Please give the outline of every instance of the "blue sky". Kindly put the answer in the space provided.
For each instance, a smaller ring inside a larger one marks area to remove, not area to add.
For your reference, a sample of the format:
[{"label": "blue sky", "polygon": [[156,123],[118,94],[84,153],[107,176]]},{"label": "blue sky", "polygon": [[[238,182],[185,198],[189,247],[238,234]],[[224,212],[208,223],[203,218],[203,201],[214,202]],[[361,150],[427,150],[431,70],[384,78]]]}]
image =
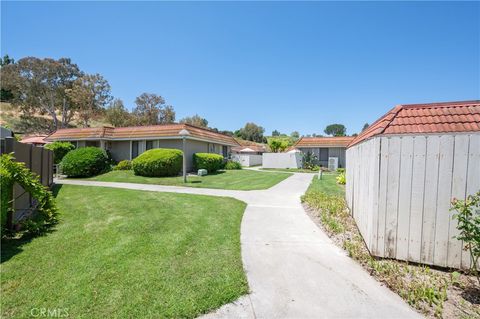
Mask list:
[{"label": "blue sky", "polygon": [[160,94],[176,109],[178,118],[197,113],[208,119],[210,125],[222,129],[236,130],[250,120],[263,126],[268,134],[275,129],[287,134],[297,129],[302,134],[321,133],[328,123],[344,123],[349,134],[358,132],[366,121],[371,123],[396,104],[480,99],[480,3],[418,2],[207,2],[101,2],[1,2],[1,54],[8,54],[16,59],[27,56],[48,57],[69,57],[86,72],[102,74],[111,83],[113,96],[121,98],[130,109],[135,98],[144,91]]}]

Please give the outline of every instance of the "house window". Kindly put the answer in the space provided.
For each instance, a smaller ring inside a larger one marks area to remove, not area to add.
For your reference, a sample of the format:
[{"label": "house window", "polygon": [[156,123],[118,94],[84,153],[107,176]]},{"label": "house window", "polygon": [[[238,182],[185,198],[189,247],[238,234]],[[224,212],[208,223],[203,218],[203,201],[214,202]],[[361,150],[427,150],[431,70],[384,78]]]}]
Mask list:
[{"label": "house window", "polygon": [[209,153],[215,153],[215,144],[209,144]]},{"label": "house window", "polygon": [[148,150],[153,149],[153,145],[154,141],[152,140],[148,140],[150,141],[146,141],[146,150]]},{"label": "house window", "polygon": [[86,142],[85,146],[88,147],[99,147],[99,141],[86,141]]},{"label": "house window", "polygon": [[131,144],[132,142],[131,147],[132,145],[131,152],[131,159],[132,159],[136,158],[139,154],[139,142],[137,141],[132,141]]},{"label": "house window", "polygon": [[329,153],[329,149],[327,148],[319,148],[319,161],[324,162],[328,162]]},{"label": "house window", "polygon": [[228,155],[228,147],[226,146],[222,146],[222,153],[224,158],[226,158]]}]

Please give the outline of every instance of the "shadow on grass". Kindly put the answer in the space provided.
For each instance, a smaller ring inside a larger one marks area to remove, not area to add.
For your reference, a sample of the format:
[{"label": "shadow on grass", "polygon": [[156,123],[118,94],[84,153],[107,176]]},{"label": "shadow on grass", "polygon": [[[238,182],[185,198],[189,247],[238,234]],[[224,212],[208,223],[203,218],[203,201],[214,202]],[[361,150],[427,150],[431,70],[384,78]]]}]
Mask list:
[{"label": "shadow on grass", "polygon": [[[55,225],[51,225],[40,233],[36,234],[33,234],[25,232],[19,232],[7,234],[2,234],[1,243],[1,253],[0,264],[9,260],[16,255],[23,252],[23,246],[29,243],[38,237],[46,236],[51,233],[55,231]],[[62,186],[62,185],[53,185],[52,192],[56,198]]]}]

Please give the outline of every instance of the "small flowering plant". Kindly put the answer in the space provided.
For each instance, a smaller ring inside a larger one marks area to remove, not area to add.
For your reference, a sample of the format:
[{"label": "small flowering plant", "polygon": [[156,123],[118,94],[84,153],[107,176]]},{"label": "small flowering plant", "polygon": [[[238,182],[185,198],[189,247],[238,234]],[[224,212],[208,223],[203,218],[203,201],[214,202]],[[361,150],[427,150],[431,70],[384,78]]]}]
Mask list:
[{"label": "small flowering plant", "polygon": [[464,245],[463,249],[470,252],[470,271],[476,276],[480,284],[480,279],[478,269],[478,263],[480,256],[480,190],[476,193],[468,196],[465,200],[453,199],[450,211],[455,211],[453,218],[457,220],[457,229],[459,230],[459,234],[453,238],[463,241]]}]

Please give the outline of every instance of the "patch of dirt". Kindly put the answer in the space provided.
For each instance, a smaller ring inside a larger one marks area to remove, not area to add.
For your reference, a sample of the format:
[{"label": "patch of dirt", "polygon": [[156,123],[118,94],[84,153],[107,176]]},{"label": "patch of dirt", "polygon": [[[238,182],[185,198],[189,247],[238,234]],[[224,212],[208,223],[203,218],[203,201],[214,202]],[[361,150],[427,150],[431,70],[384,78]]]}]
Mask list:
[{"label": "patch of dirt", "polygon": [[[464,319],[480,319],[480,289],[477,279],[473,276],[451,270],[426,267],[425,265],[419,265],[391,259],[377,259],[371,257],[363,241],[353,218],[349,215],[340,219],[346,231],[339,233],[335,233],[326,228],[321,221],[320,212],[304,203],[304,209],[315,224],[327,234],[336,245],[347,251],[351,258],[355,260],[365,268],[374,278],[387,286],[393,291],[398,294],[427,318]],[[423,284],[418,290],[431,286],[439,289],[446,288],[443,304],[439,306],[423,300],[412,298],[412,290],[408,288],[417,285],[419,281]],[[375,267],[379,266],[380,270]]]}]

